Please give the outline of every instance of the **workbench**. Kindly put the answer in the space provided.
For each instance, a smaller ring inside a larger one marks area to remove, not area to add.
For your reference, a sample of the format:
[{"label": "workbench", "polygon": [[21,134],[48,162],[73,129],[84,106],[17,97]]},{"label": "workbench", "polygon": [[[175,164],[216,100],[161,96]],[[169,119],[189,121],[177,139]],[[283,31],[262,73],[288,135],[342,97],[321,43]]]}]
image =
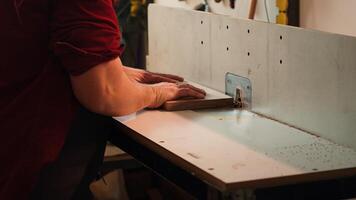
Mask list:
[{"label": "workbench", "polygon": [[[234,109],[216,109],[214,110],[186,111],[170,112],[155,110],[142,111],[123,123],[118,122],[116,126],[120,133],[116,137],[113,142],[135,157],[145,165],[160,173],[162,166],[159,166],[166,162],[173,166],[171,173],[178,173],[172,177],[179,176],[179,172],[188,174],[190,178],[184,180],[194,180],[201,184],[202,189],[206,186],[214,188],[222,192],[231,192],[249,188],[253,189],[292,184],[303,182],[338,178],[356,175],[356,151],[302,131],[247,111]],[[206,194],[194,194],[199,190],[190,192],[202,200]],[[155,156],[148,162],[145,157],[150,152]],[[180,183],[187,186],[192,183]]]},{"label": "workbench", "polygon": [[257,189],[323,180],[337,179],[356,175],[356,93],[354,89],[356,73],[356,38],[352,37],[240,19],[200,12],[196,12],[152,5],[149,9],[149,44],[148,69],[156,72],[177,74],[223,93],[226,73],[230,72],[249,79],[252,84],[251,109],[221,109],[169,112],[157,110],[144,110],[121,122],[115,122],[116,130],[121,133],[113,136],[114,143],[147,166],[199,199],[206,199],[212,196],[225,197],[240,191],[244,191],[243,197],[253,199],[253,194],[247,192]]}]

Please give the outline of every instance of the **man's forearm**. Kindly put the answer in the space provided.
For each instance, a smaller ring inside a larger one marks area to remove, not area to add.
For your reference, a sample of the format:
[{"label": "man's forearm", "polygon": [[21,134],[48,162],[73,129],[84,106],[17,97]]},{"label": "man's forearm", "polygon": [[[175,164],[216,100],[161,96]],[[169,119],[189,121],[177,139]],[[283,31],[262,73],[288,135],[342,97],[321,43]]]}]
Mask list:
[{"label": "man's forearm", "polygon": [[129,79],[119,58],[115,59],[115,60],[104,63],[92,68],[87,72],[80,76],[72,76],[71,78],[74,92],[79,101],[90,110],[97,113],[113,116],[119,116],[129,114],[149,106],[154,101],[155,95],[152,88],[136,82]]}]

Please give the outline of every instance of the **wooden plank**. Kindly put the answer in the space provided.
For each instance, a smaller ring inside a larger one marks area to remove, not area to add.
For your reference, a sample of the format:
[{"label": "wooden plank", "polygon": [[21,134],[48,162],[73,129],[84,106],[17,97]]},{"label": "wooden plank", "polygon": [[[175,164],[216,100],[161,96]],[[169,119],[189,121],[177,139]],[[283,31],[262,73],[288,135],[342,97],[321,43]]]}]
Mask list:
[{"label": "wooden plank", "polygon": [[316,136],[311,135],[299,130],[262,117],[251,112],[231,109],[224,109],[220,110],[190,111],[169,112],[165,111],[145,111],[138,113],[135,119],[123,123],[134,131],[127,134],[172,162],[210,184],[223,191],[251,187],[256,188],[273,186],[313,180],[329,179],[346,176],[356,175],[356,153],[353,149],[341,146]]},{"label": "wooden plank", "polygon": [[202,89],[206,91],[206,97],[203,99],[182,99],[171,101],[165,102],[162,108],[165,110],[172,111],[184,110],[188,110],[205,109],[210,108],[233,107],[233,98],[229,96],[222,93],[192,82],[189,82],[189,84]]},{"label": "wooden plank", "polygon": [[148,69],[152,71],[177,74],[199,83],[220,91],[224,92],[225,72],[231,72],[249,78],[252,84],[252,110],[258,113],[289,124],[356,150],[356,90],[353,89],[356,84],[356,55],[356,38],[352,37],[259,22],[200,12],[161,7],[153,4],[149,9],[149,64]]},{"label": "wooden plank", "polygon": [[205,99],[183,99],[179,100],[169,101],[163,104],[163,109],[169,111],[192,110],[203,109],[215,108],[228,107],[233,107],[233,100],[231,97],[223,98],[219,97],[211,96],[208,95]]}]

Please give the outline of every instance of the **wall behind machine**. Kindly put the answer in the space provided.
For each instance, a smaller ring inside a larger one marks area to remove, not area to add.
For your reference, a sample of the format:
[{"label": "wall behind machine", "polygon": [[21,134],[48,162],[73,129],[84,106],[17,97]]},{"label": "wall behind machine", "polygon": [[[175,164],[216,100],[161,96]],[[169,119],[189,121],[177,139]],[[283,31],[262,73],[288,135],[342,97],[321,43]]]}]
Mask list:
[{"label": "wall behind machine", "polygon": [[[247,18],[249,10],[250,4],[250,0],[236,0],[234,9],[230,8],[230,0],[223,0],[219,3],[216,3],[215,0],[208,0],[209,5],[212,12],[214,13],[227,15],[242,18]],[[268,22],[266,10],[268,11],[268,15],[269,21],[275,23],[276,21],[276,17],[278,14],[278,10],[276,6],[276,0],[258,0],[256,7],[255,20],[264,21]],[[162,5],[176,7],[180,7],[184,8],[191,9],[204,2],[204,0],[187,0],[183,1],[179,0],[155,0],[155,3]]]},{"label": "wall behind machine", "polygon": [[356,6],[356,0],[300,0],[300,23],[301,27],[315,29],[335,33],[343,34],[347,35],[356,36],[356,20],[355,22],[356,14],[355,10]]}]

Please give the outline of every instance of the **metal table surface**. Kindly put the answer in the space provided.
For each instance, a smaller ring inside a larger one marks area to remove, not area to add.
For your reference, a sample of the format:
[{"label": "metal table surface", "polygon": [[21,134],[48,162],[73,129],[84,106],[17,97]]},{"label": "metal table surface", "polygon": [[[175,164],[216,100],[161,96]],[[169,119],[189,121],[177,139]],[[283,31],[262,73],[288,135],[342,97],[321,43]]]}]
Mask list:
[{"label": "metal table surface", "polygon": [[230,192],[245,188],[262,188],[292,184],[303,182],[342,178],[356,175],[356,153],[353,149],[342,146],[321,138],[248,111],[233,109],[216,109],[214,110],[188,111],[169,112],[154,110],[148,110],[140,112],[123,123],[117,121],[114,126],[122,133],[115,136],[112,142],[161,175],[167,178],[200,199],[204,200],[210,187],[222,192]]}]

